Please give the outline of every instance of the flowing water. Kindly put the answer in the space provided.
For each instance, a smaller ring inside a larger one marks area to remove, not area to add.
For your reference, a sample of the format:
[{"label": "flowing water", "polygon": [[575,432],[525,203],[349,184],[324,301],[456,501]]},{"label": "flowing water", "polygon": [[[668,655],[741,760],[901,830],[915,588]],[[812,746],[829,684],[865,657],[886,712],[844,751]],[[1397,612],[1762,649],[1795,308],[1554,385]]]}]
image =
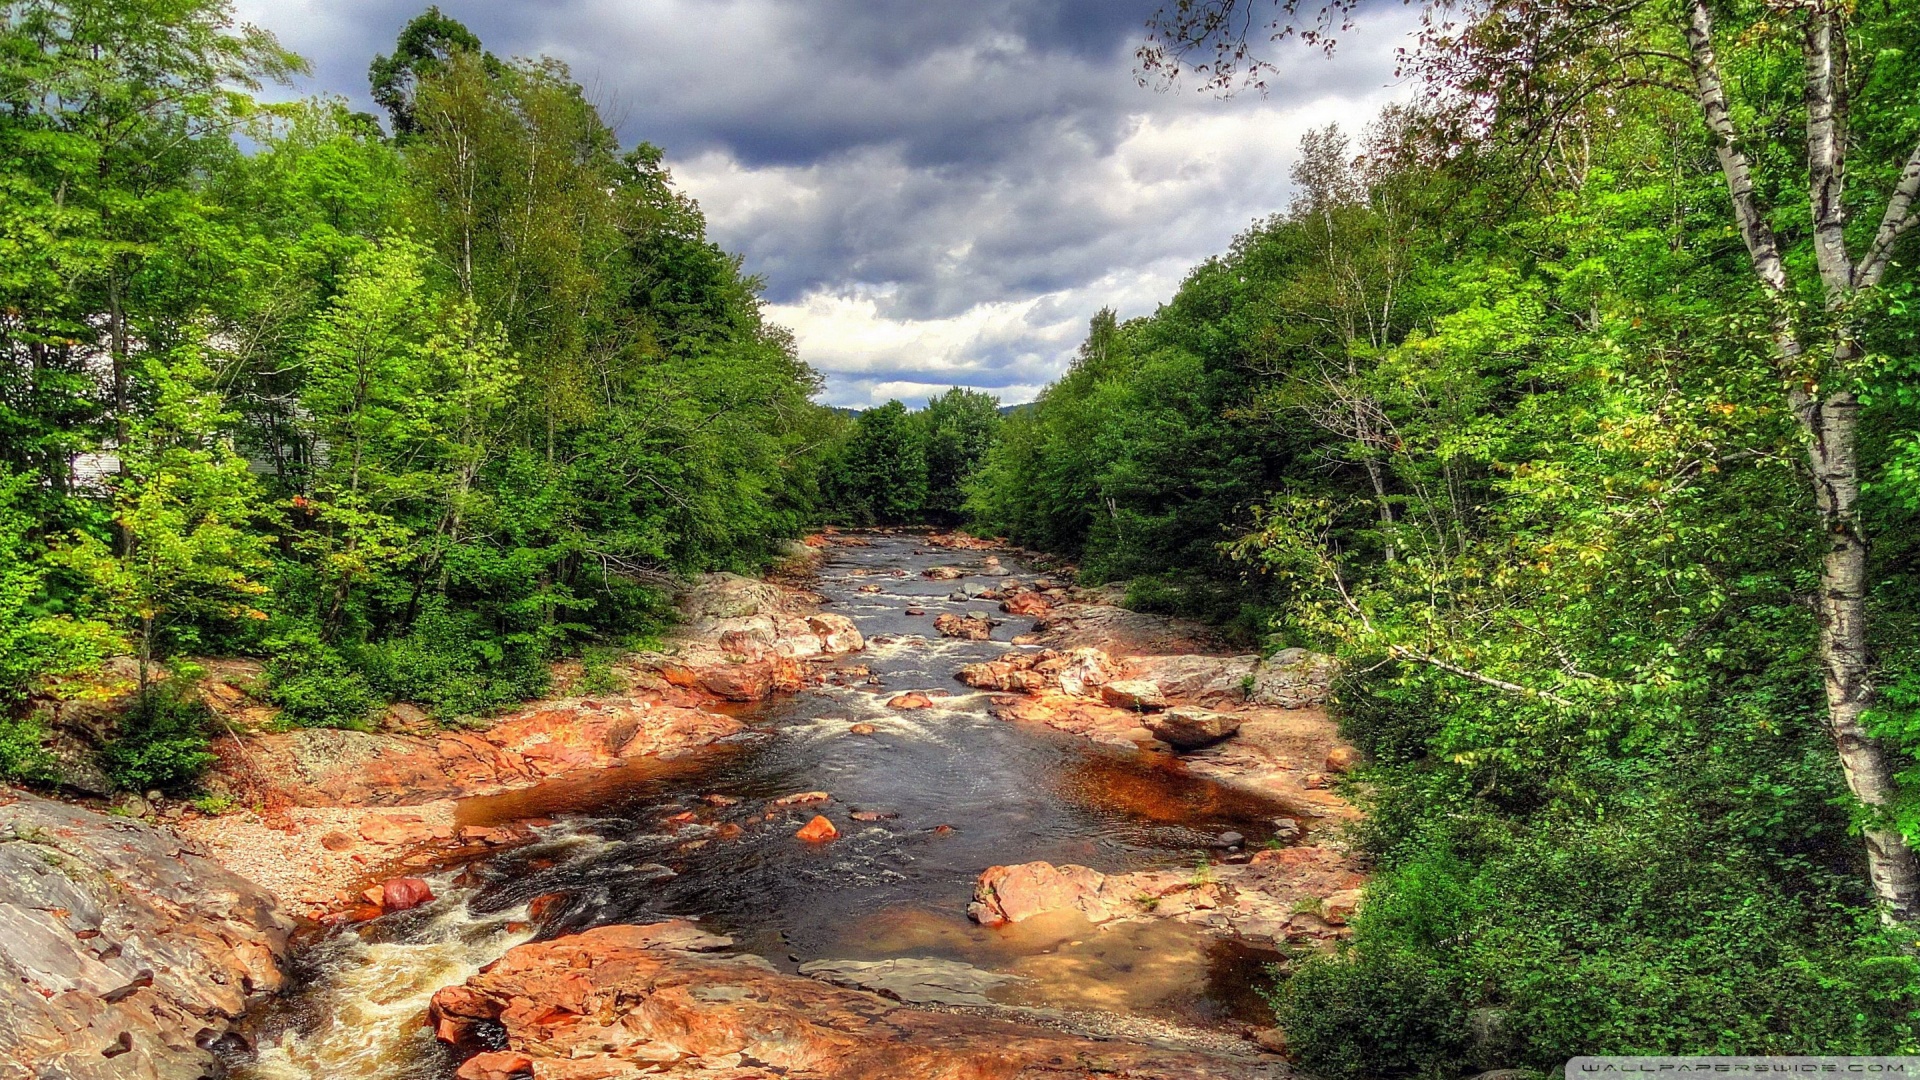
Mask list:
[{"label": "flowing water", "polygon": [[[1223,945],[1177,923],[1130,924],[1097,932],[1080,919],[1037,919],[1001,930],[983,930],[964,917],[974,881],[986,866],[1035,860],[1081,863],[1107,872],[1195,864],[1212,838],[1229,829],[1260,843],[1285,808],[1187,774],[1176,761],[993,719],[985,699],[953,679],[959,666],[999,655],[1031,621],[1008,617],[989,643],[940,638],[931,619],[944,611],[1000,614],[990,601],[948,599],[960,583],[928,580],[920,571],[941,564],[988,570],[979,553],[919,549],[911,536],[875,536],[868,547],[835,547],[816,587],[869,637],[869,649],[842,662],[869,668],[878,683],[823,687],[775,700],[746,715],[751,733],[691,758],[463,804],[466,822],[538,821],[541,842],[433,878],[441,898],[427,907],[338,932],[305,955],[297,990],[254,1023],[259,1052],[234,1070],[250,1080],[446,1077],[452,1068],[420,1023],[427,997],[529,937],[527,906],[539,898],[543,936],[610,923],[688,917],[785,967],[820,958],[944,957],[1025,975],[1008,1000],[1131,1012],[1201,1024],[1259,1015],[1250,985],[1267,955]],[[794,840],[794,829],[819,810],[842,830],[838,842],[816,846]],[[902,712],[886,706],[889,697],[910,690],[945,692],[930,708]],[[769,811],[771,799],[814,790],[832,793],[831,804]],[[889,815],[871,823],[855,820],[854,811]],[[856,722],[874,726],[871,736],[851,733]]]}]

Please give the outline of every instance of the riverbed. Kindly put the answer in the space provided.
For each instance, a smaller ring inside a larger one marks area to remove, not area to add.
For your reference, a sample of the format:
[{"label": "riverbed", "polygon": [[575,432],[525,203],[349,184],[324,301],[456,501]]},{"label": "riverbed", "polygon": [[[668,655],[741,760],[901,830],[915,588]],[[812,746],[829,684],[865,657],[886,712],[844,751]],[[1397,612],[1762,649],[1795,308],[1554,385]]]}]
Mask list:
[{"label": "riverbed", "polygon": [[[992,931],[969,922],[965,908],[983,868],[1040,859],[1116,871],[1205,865],[1210,846],[1229,831],[1259,845],[1285,807],[1186,772],[1173,756],[1100,745],[1041,727],[1008,723],[990,714],[988,697],[955,681],[958,667],[1002,655],[1033,624],[959,592],[964,581],[992,585],[1037,574],[1011,557],[924,547],[916,536],[879,534],[832,550],[812,586],[861,628],[869,648],[840,662],[844,681],[765,702],[741,714],[751,727],[744,735],[681,759],[462,804],[464,823],[530,822],[537,843],[429,875],[439,899],[424,907],[337,930],[304,953],[291,991],[248,1023],[252,1052],[237,1052],[230,1067],[245,1080],[447,1078],[455,1065],[420,1022],[431,992],[463,980],[516,943],[612,923],[687,918],[790,971],[811,960],[936,956],[1021,976],[996,996],[1010,1005],[1096,1011],[1201,1029],[1265,1022],[1256,990],[1271,954],[1223,943],[1180,924],[1148,923],[1098,930],[1079,920],[1044,919]],[[939,637],[932,619],[948,611],[1000,618],[989,642]],[[839,840],[807,845],[792,834],[816,812],[835,823]],[[928,707],[899,710],[887,702],[911,690],[927,695]],[[968,569],[961,581],[930,579],[924,572],[940,565]],[[778,801],[816,791],[828,800]]]}]

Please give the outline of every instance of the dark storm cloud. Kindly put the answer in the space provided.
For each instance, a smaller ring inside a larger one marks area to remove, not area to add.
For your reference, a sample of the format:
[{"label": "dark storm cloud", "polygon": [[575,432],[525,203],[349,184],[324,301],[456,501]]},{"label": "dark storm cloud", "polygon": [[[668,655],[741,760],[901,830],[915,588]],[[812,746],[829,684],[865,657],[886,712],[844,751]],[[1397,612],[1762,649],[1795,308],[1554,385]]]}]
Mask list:
[{"label": "dark storm cloud", "polygon": [[[1251,220],[1284,207],[1292,144],[1304,128],[1333,119],[1357,128],[1380,102],[1406,16],[1396,7],[1333,61],[1295,52],[1265,96],[1222,101],[1191,92],[1157,93],[1135,84],[1132,58],[1153,0],[988,0],[964,4],[906,0],[556,0],[542,4],[445,0],[441,10],[467,23],[497,55],[551,55],[566,61],[628,141],[662,144],[683,185],[703,202],[715,237],[766,279],[774,316],[795,325],[805,357],[828,373],[831,400],[862,403],[885,389],[956,382],[1028,393],[1058,371],[1090,313],[1107,302],[1138,315],[1172,290],[1184,268],[1220,249]],[[343,93],[367,108],[366,65],[424,5],[396,0],[241,0],[240,12],[313,60],[316,72],[302,89]]]}]

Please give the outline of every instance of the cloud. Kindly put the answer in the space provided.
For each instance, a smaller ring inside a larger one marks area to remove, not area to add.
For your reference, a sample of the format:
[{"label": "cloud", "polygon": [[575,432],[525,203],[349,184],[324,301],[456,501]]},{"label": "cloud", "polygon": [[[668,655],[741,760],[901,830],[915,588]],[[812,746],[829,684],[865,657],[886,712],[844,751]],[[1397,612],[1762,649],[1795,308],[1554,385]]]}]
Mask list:
[{"label": "cloud", "polygon": [[[766,281],[770,317],[794,328],[804,358],[827,375],[827,401],[858,406],[967,384],[1023,401],[1062,370],[1100,306],[1137,316],[1171,295],[1188,267],[1225,248],[1235,233],[1287,204],[1293,148],[1303,130],[1334,120],[1355,131],[1399,92],[1392,84],[1393,50],[1404,42],[1414,15],[1396,6],[1370,12],[1333,59],[1293,47],[1267,95],[1221,100],[1190,92],[1157,93],[1136,85],[1131,58],[1154,0],[984,0],[963,5],[907,0],[559,0],[531,5],[448,0],[440,5],[503,55],[551,55],[566,61],[629,143],[644,139],[665,146],[679,184],[703,204],[713,237]],[[240,16],[265,26],[316,63],[310,88],[347,93],[365,106],[365,66],[418,8],[392,0],[240,0]]]}]

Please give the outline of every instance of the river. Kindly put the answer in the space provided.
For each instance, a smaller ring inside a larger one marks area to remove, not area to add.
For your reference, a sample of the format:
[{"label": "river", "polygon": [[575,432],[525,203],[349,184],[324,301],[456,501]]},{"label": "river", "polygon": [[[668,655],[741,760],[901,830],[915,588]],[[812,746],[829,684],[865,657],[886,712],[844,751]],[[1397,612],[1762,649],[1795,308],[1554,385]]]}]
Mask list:
[{"label": "river", "polygon": [[[461,817],[470,823],[533,822],[537,843],[429,876],[440,899],[425,907],[335,931],[303,952],[292,989],[248,1022],[255,1050],[230,1062],[241,1080],[442,1080],[454,1067],[421,1023],[427,998],[522,941],[612,923],[687,917],[786,968],[820,958],[941,957],[1022,975],[1004,1000],[1143,1017],[1205,1029],[1236,1020],[1262,1021],[1254,986],[1271,955],[1216,942],[1186,927],[1156,921],[1096,931],[1086,923],[1045,919],[1000,930],[981,929],[964,914],[977,876],[989,865],[1044,860],[1112,871],[1196,865],[1219,834],[1232,830],[1260,843],[1286,808],[1186,773],[1172,757],[1097,745],[1048,729],[1002,722],[988,712],[988,698],[953,679],[958,667],[1002,654],[1031,621],[1002,616],[990,601],[954,599],[959,582],[930,580],[921,572],[938,564],[990,571],[981,553],[924,548],[911,536],[882,534],[864,546],[834,547],[813,586],[865,633],[870,647],[841,663],[872,674],[775,699],[741,715],[752,725],[745,736],[690,757],[580,782],[466,801]],[[1006,618],[987,643],[941,638],[931,619],[950,610]],[[830,845],[802,844],[792,832],[814,812],[824,812],[843,833]],[[831,793],[825,806],[770,807],[770,801],[810,790]],[[889,709],[888,699],[911,689],[930,693],[931,708]],[[1025,580],[1033,570],[1008,558],[1004,571]]]}]

